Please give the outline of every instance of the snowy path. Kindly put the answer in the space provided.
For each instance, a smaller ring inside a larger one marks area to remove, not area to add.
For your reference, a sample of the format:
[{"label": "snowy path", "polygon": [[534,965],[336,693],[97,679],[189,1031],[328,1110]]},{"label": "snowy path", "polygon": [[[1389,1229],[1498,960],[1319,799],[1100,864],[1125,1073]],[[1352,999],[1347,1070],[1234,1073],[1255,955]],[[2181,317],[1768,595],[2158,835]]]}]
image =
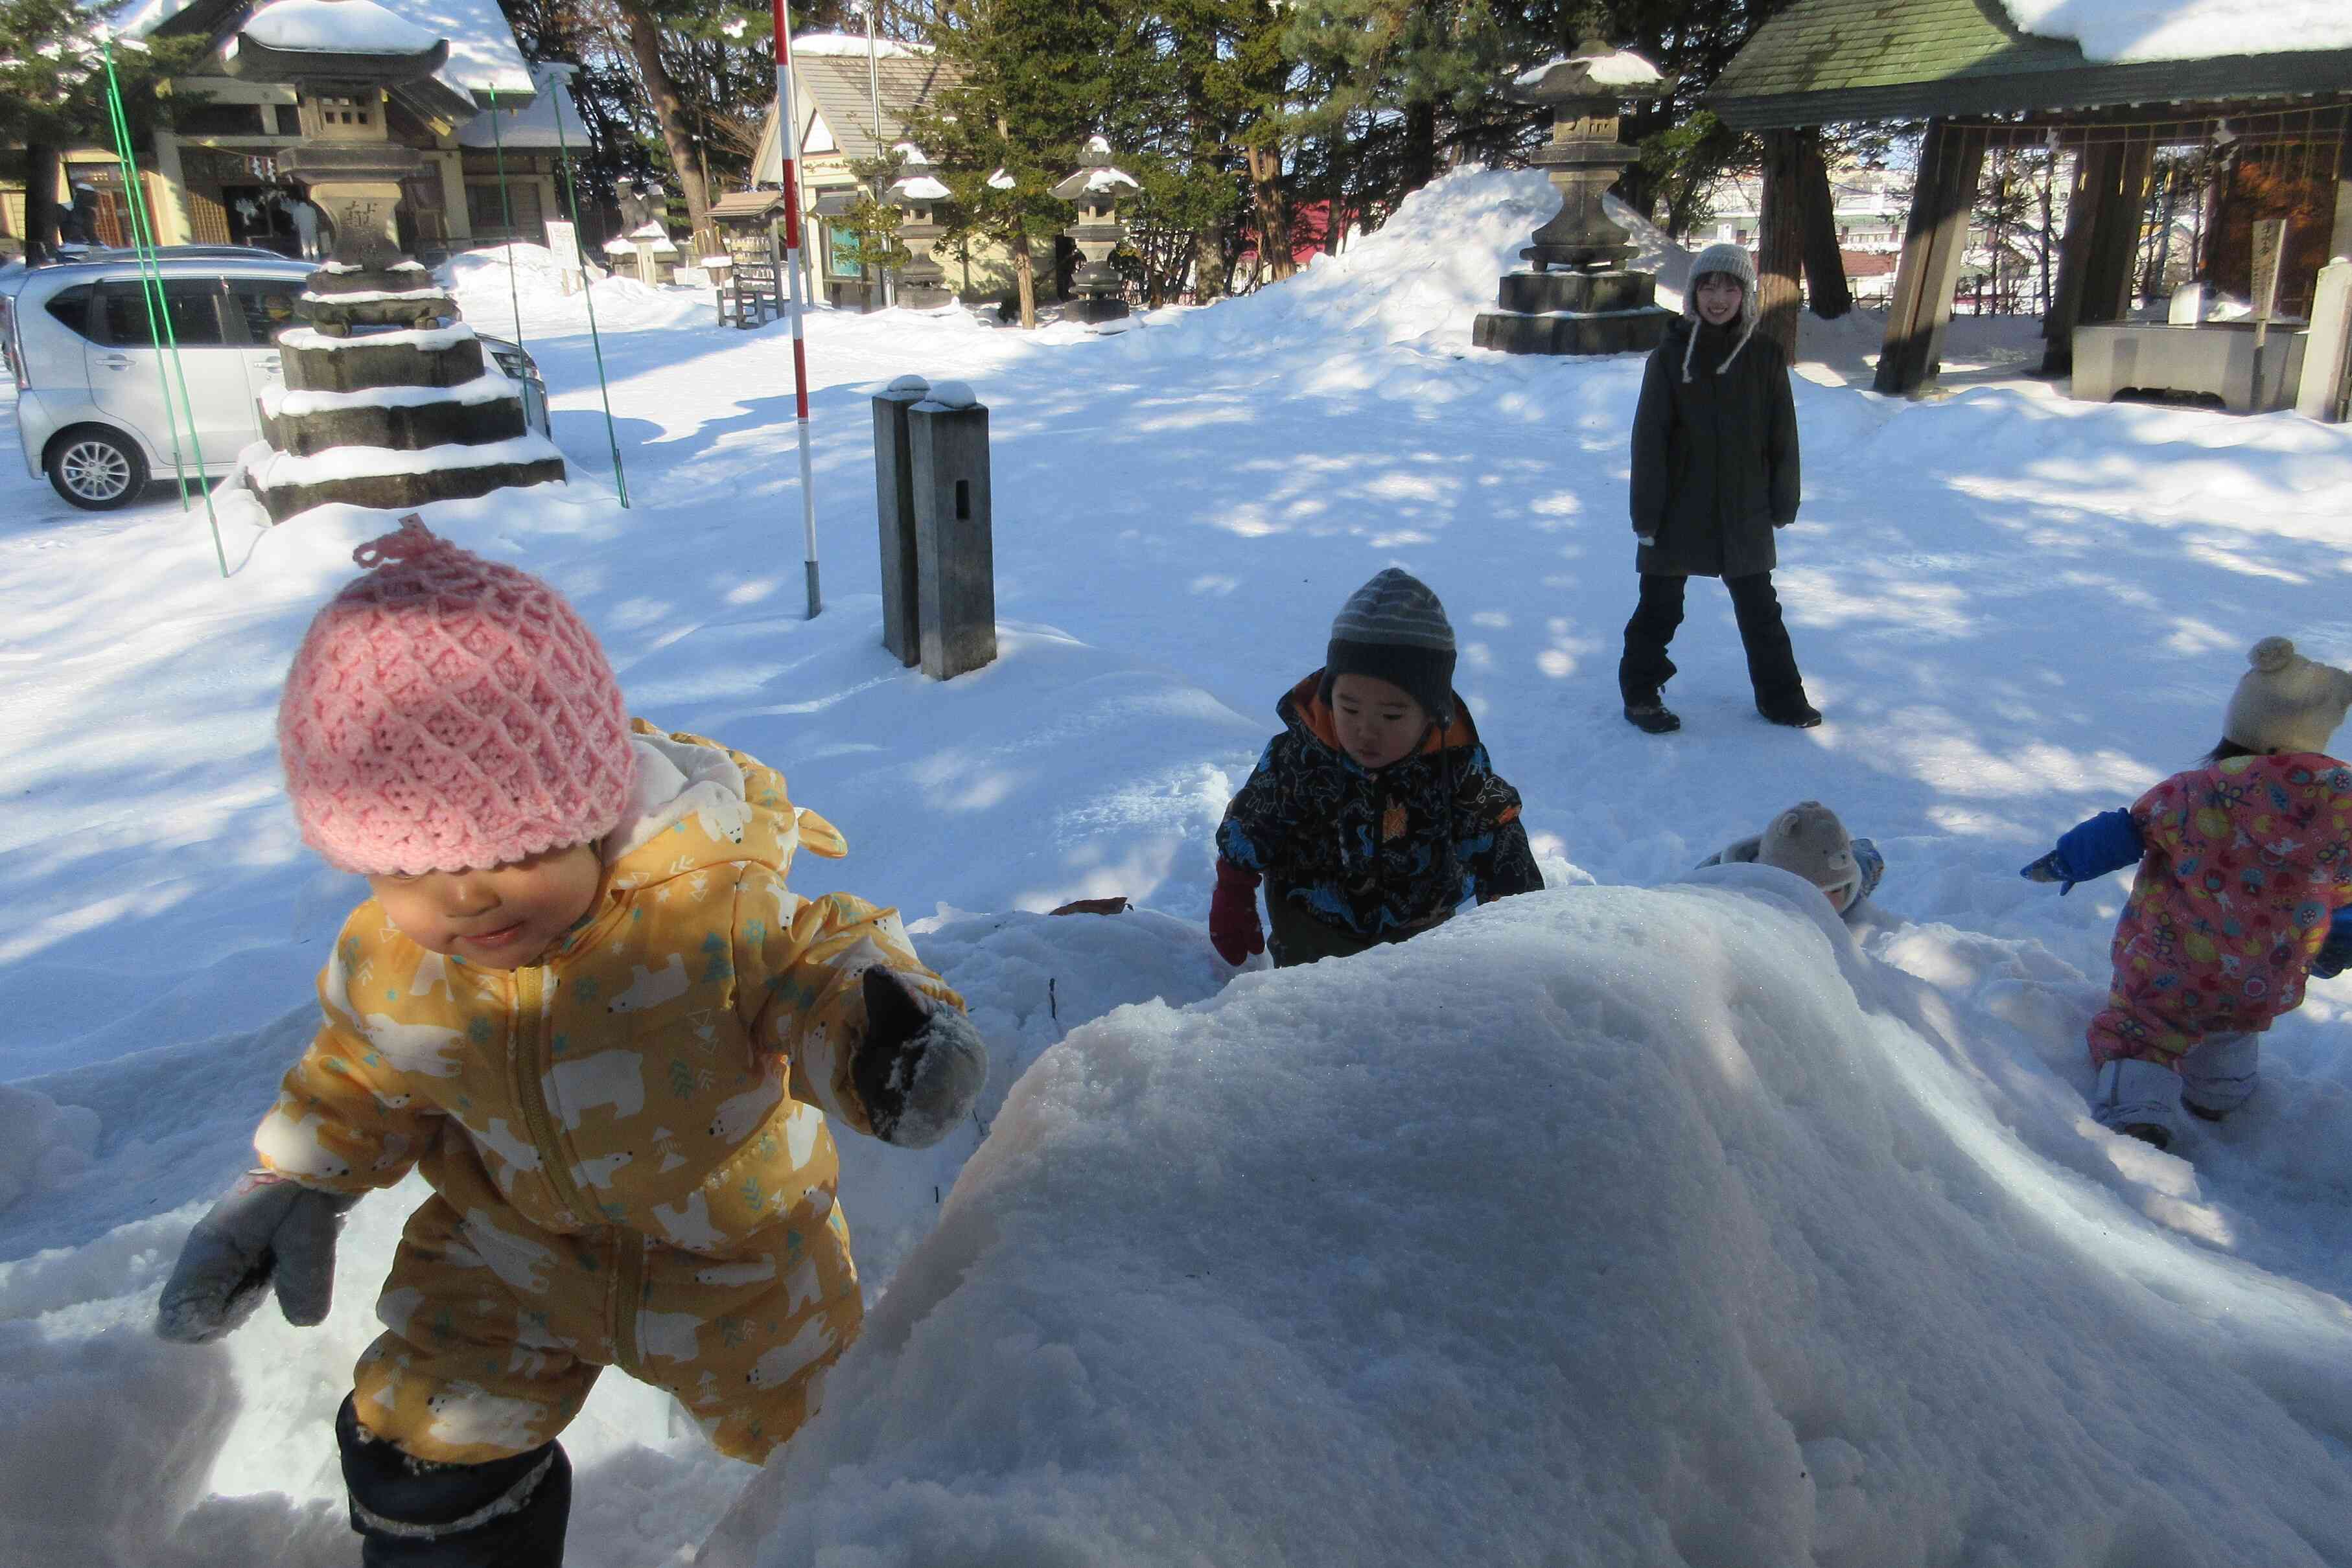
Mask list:
[{"label": "snowy path", "polygon": [[[1753,716],[1727,601],[1702,583],[1675,650],[1684,733],[1662,744],[1617,717],[1612,665],[1633,585],[1622,497],[1637,363],[1516,361],[1455,348],[1532,219],[1527,178],[1459,182],[1344,259],[1247,301],[1160,316],[1119,337],[992,331],[961,316],[817,316],[810,329],[827,614],[803,621],[787,335],[720,330],[698,296],[599,295],[633,510],[614,504],[590,348],[577,301],[526,298],[526,335],[555,390],[556,432],[578,475],[568,489],[434,508],[435,525],[551,577],[604,635],[637,710],[770,758],[851,840],[841,883],[908,910],[1026,911],[1114,892],[1168,917],[1150,942],[1015,920],[992,939],[1027,945],[1022,962],[964,936],[939,961],[1013,1040],[991,1096],[1065,1030],[1123,1000],[1207,998],[1224,979],[1202,944],[1214,824],[1348,589],[1392,562],[1432,580],[1458,627],[1464,690],[1556,883],[1657,883],[1802,797],[1825,799],[1888,855],[1873,959],[1922,980],[1951,1029],[1936,1047],[1984,1092],[1986,1126],[2200,1249],[2237,1258],[2342,1314],[2352,1297],[2352,1063],[2339,1035],[2352,984],[2327,982],[2267,1040],[2263,1095],[2226,1127],[2192,1129],[2182,1160],[2126,1159],[2079,1130],[2080,1028],[2101,991],[2120,879],[2057,896],[2014,875],[2063,826],[2131,796],[2209,747],[2247,644],[2275,631],[2338,663],[2352,661],[2352,433],[2293,420],[2068,402],[2044,388],[1977,387],[1937,403],[1890,403],[1816,377],[1798,389],[1808,489],[1778,578],[1823,729],[1792,735]],[[379,519],[331,510],[274,532],[233,527],[224,584],[201,522],[163,501],[100,518],[72,512],[17,467],[0,478],[0,661],[11,739],[0,774],[0,1082],[100,1113],[97,1165],[0,1214],[0,1321],[68,1341],[138,1318],[185,1213],[234,1170],[351,884],[300,855],[278,796],[269,728],[278,681],[309,613]],[[905,371],[970,379],[992,409],[1001,663],[944,688],[903,673],[879,650],[867,393]],[[198,1517],[226,1539],[310,1541],[275,1561],[340,1561],[314,1433],[268,1439],[270,1418],[338,1396],[400,1207],[380,1199],[355,1221],[336,1322],[317,1336],[251,1330],[227,1354],[248,1400],[184,1495],[289,1490],[289,1514],[218,1500]],[[662,1403],[606,1380],[574,1450],[616,1490],[576,1525],[584,1563],[644,1562],[698,1531],[740,1479],[667,1428]],[[928,1163],[854,1153],[845,1189],[870,1290],[919,1241],[977,1134]],[[185,1378],[123,1330],[117,1375]],[[504,326],[504,277],[467,295],[486,329]],[[670,1533],[639,1536],[635,1508],[658,1494]]]}]

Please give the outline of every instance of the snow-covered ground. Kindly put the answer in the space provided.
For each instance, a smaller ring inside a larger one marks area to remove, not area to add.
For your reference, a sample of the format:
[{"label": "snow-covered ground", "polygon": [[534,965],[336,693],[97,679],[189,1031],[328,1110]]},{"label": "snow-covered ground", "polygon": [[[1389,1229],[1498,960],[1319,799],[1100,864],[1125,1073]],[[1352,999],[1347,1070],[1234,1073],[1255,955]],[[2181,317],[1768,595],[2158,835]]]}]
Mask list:
[{"label": "snow-covered ground", "polygon": [[[1797,394],[1808,485],[1778,576],[1822,729],[1788,733],[1754,716],[1725,598],[1700,584],[1676,649],[1682,735],[1643,737],[1618,717],[1612,666],[1633,587],[1623,497],[1637,362],[1517,359],[1469,350],[1469,323],[1550,203],[1537,175],[1446,179],[1347,254],[1245,300],[1152,315],[1122,333],[996,330],[959,311],[811,318],[824,615],[804,620],[788,331],[719,329],[704,296],[610,279],[566,299],[527,255],[514,283],[574,483],[431,508],[433,526],[554,580],[603,634],[637,711],[761,754],[848,835],[851,858],[802,873],[898,905],[998,1050],[980,1119],[927,1155],[845,1140],[844,1193],[874,1312],[822,1415],[751,1490],[650,1391],[607,1377],[572,1432],[578,1568],[666,1563],[727,1519],[716,1561],[925,1563],[2352,1563],[2352,1063],[2336,1037],[2352,984],[2326,982],[2267,1039],[2264,1089],[2242,1114],[2159,1155],[2087,1124],[2080,1027],[2099,998],[2122,878],[2058,896],[2014,873],[2063,826],[2130,797],[2209,747],[2247,645],[2269,632],[2352,663],[2352,433],[2293,418],[2074,402],[2012,372],[2030,346],[1996,322],[1955,328],[1947,399],[1893,402],[1866,393],[1868,322],[1812,330]],[[302,854],[279,796],[270,728],[278,683],[307,618],[383,517],[329,508],[272,531],[230,512],[224,581],[199,508],[77,515],[18,469],[0,480],[0,1536],[52,1563],[349,1563],[329,1430],[411,1192],[354,1212],[330,1322],[295,1332],[266,1312],[223,1347],[164,1347],[146,1335],[153,1293],[199,1204],[247,1163],[249,1128],[306,1031],[307,984],[356,886]],[[1392,562],[1437,587],[1462,639],[1460,685],[1525,813],[1554,890],[1358,962],[1231,983],[1204,935],[1215,823],[1349,588]],[[868,395],[904,372],[971,381],[992,411],[1000,661],[946,686],[902,670],[880,649]],[[1766,872],[1679,883],[1696,861],[1810,795],[1879,841],[1890,869],[1859,948]],[[477,263],[459,282],[470,319],[514,329],[507,268]],[[618,505],[587,322],[593,299],[632,506]],[[1048,917],[1064,900],[1112,894],[1132,915]]]}]

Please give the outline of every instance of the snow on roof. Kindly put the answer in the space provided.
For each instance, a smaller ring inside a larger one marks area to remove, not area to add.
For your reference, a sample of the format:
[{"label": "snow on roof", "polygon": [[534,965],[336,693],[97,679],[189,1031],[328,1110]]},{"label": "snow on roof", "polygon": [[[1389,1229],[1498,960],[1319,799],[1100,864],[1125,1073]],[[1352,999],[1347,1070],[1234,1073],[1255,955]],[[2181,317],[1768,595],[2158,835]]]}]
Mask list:
[{"label": "snow on roof", "polygon": [[935,178],[926,174],[899,179],[890,188],[890,193],[908,199],[935,201],[948,199],[951,193],[946,186]]},{"label": "snow on roof", "polygon": [[908,141],[902,141],[894,144],[891,152],[912,164],[929,164],[929,161],[919,146]]},{"label": "snow on roof", "polygon": [[1633,51],[1620,49],[1599,55],[1580,57],[1558,56],[1515,77],[1515,85],[1532,86],[1552,68],[1576,62],[1584,65],[1589,80],[1604,86],[1632,86],[1654,84],[1664,80],[1663,74],[1650,62]]},{"label": "snow on roof", "polygon": [[436,75],[439,81],[486,106],[491,89],[503,97],[529,95],[535,90],[532,78],[498,0],[386,0],[391,8],[450,42],[448,64]]},{"label": "snow on roof", "polygon": [[256,12],[239,31],[257,43],[280,50],[407,55],[430,52],[441,37],[370,0],[275,0]]},{"label": "snow on roof", "polygon": [[1004,190],[1013,189],[1018,182],[1004,169],[1000,167],[988,177],[985,183],[991,189]]},{"label": "snow on roof", "polygon": [[[577,68],[567,64],[540,64],[530,68],[537,96],[529,108],[519,111],[503,107],[504,89],[500,89],[502,104],[494,131],[492,116],[487,111],[459,128],[457,138],[461,146],[478,149],[505,148],[551,150],[568,146],[585,154],[588,144],[587,133],[569,93],[569,79]],[[562,116],[560,137],[557,116]]]},{"label": "snow on roof", "polygon": [[1114,167],[1095,170],[1089,173],[1085,187],[1088,192],[1097,193],[1108,191],[1118,186],[1139,189],[1138,182],[1124,172]]},{"label": "snow on roof", "polygon": [[2173,60],[2315,50],[2352,49],[2352,5],[2344,0],[2000,0],[2017,27],[2037,36],[2076,39],[2088,59],[2104,62]]},{"label": "snow on roof", "polygon": [[[866,56],[869,49],[869,41],[865,37],[836,33],[793,34],[790,47],[794,54],[842,56],[848,55]],[[872,41],[872,51],[879,57],[917,57],[932,53],[932,46],[919,43],[906,43],[877,37]]]}]

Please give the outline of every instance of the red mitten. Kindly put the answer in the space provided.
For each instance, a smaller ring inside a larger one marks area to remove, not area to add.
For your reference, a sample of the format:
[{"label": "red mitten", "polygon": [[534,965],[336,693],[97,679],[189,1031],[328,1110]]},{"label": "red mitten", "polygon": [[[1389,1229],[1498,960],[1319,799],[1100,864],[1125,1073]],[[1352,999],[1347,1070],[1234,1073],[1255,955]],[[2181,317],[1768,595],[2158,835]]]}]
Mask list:
[{"label": "red mitten", "polygon": [[1261,876],[1231,862],[1220,858],[1209,920],[1212,944],[1223,960],[1236,967],[1265,948],[1264,935],[1258,914],[1256,892]]}]

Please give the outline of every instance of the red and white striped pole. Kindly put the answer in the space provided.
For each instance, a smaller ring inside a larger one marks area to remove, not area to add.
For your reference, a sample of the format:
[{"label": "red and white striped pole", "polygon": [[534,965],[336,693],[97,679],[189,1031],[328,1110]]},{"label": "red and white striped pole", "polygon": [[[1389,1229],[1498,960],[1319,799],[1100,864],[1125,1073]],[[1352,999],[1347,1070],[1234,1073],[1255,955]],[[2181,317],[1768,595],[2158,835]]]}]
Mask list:
[{"label": "red and white striped pole", "polygon": [[811,444],[809,394],[803,336],[803,288],[802,221],[796,171],[800,153],[799,132],[793,89],[787,0],[772,0],[776,73],[776,101],[781,134],[782,193],[786,204],[786,267],[796,396],[796,422],[804,532],[808,617],[814,620],[821,612]]}]

